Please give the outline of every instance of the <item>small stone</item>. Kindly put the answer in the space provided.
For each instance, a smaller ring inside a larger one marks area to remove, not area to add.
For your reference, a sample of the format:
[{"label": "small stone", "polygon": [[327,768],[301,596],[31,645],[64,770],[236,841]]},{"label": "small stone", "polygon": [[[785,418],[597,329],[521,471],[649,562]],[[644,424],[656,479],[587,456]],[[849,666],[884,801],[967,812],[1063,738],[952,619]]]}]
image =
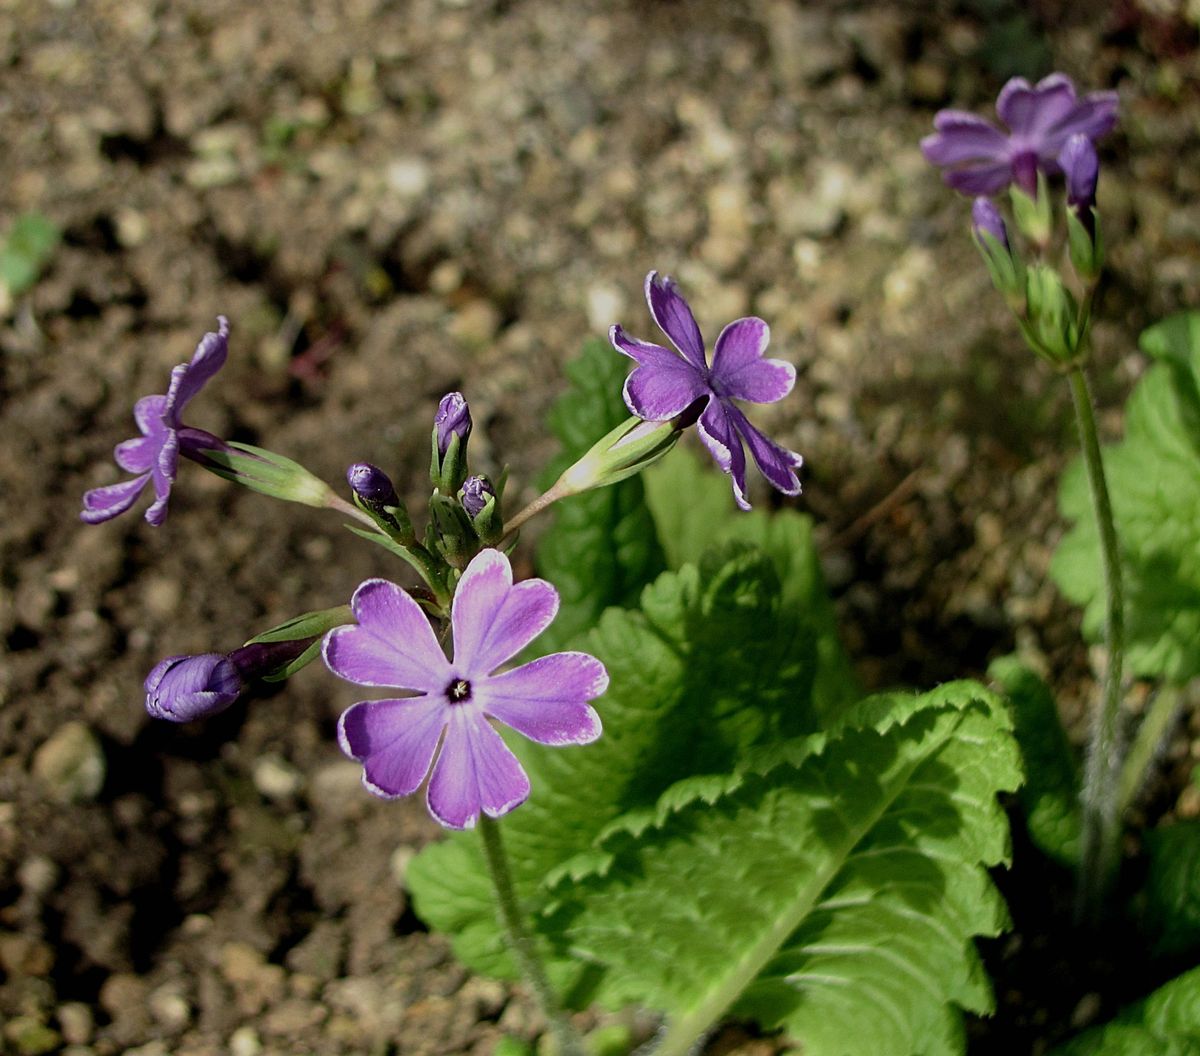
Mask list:
[{"label": "small stone", "polygon": [[589,326],[594,331],[606,333],[611,325],[624,314],[626,304],[624,294],[614,286],[601,284],[591,286],[586,293],[586,309]]},{"label": "small stone", "polygon": [[488,343],[495,337],[501,322],[500,312],[491,302],[480,298],[470,300],[460,308],[451,321],[448,330],[457,340],[468,345],[482,345]]},{"label": "small stone", "polygon": [[152,1016],[161,1026],[173,1033],[181,1031],[187,1026],[191,1018],[191,1008],[188,1002],[172,985],[168,984],[153,991],[150,996],[148,1006]]},{"label": "small stone", "polygon": [[388,188],[402,197],[411,199],[420,197],[428,188],[431,179],[428,164],[419,157],[403,157],[395,159],[388,164],[385,177]]},{"label": "small stone", "polygon": [[398,887],[403,890],[407,890],[407,873],[409,866],[416,855],[416,851],[412,847],[401,845],[395,849],[390,857],[389,864],[391,874]]},{"label": "small stone", "polygon": [[106,762],[102,747],[93,732],[83,722],[71,721],[64,725],[37,749],[34,755],[32,768],[34,777],[44,784],[52,797],[60,803],[84,802],[92,800],[98,795],[104,783],[106,772]]},{"label": "small stone", "polygon": [[253,770],[253,782],[258,791],[265,797],[272,800],[285,800],[293,798],[301,791],[304,781],[302,774],[279,756],[267,755],[256,761]]},{"label": "small stone", "polygon": [[256,1031],[251,1026],[244,1026],[237,1029],[229,1038],[229,1048],[230,1056],[260,1056],[263,1050],[261,1041]]},{"label": "small stone", "polygon": [[81,1002],[71,1002],[61,1005],[57,1012],[58,1022],[63,1039],[71,1045],[86,1045],[91,1041],[94,1028],[94,1019],[91,1007]]},{"label": "small stone", "polygon": [[39,899],[44,897],[52,891],[58,882],[59,872],[57,865],[50,859],[39,855],[34,855],[24,861],[18,871],[18,879],[26,893]]},{"label": "small stone", "polygon": [[32,1017],[26,1016],[17,1016],[4,1027],[4,1034],[20,1056],[40,1056],[54,1051],[60,1047],[61,1039],[57,1032]]},{"label": "small stone", "polygon": [[50,945],[37,938],[17,933],[0,934],[0,965],[8,976],[47,976],[54,966],[54,950]]}]

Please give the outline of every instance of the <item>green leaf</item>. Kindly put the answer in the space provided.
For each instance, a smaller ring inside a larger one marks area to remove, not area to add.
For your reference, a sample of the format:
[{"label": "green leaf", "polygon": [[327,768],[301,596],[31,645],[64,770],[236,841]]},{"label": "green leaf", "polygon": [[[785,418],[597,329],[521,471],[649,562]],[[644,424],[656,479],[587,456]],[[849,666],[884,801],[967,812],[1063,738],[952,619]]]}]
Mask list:
[{"label": "green leaf", "polygon": [[1079,802],[1079,777],[1074,756],[1065,735],[1052,694],[1043,681],[1013,656],[996,659],[989,667],[988,674],[1000,687],[1012,710],[1016,736],[1024,758],[1027,780],[1018,794],[1032,841],[1043,851],[1065,865],[1078,864],[1081,824]]},{"label": "green leaf", "polygon": [[[1126,599],[1127,667],[1133,675],[1182,684],[1200,674],[1200,582],[1200,411],[1193,406],[1200,369],[1200,316],[1193,313],[1169,319],[1144,333],[1141,347],[1161,360],[1139,382],[1126,406],[1126,439],[1104,449],[1104,460],[1123,563]],[[1076,462],[1064,477],[1059,500],[1065,517],[1077,522],[1061,541],[1051,566],[1052,576],[1069,599],[1084,606],[1084,632],[1092,642],[1103,637],[1104,601],[1098,539],[1082,465]]]},{"label": "green leaf", "polygon": [[[538,571],[557,586],[562,604],[555,622],[536,644],[539,652],[553,651],[585,629],[594,627],[601,612],[609,606],[635,606],[641,589],[666,567],[652,518],[646,508],[642,482],[635,476],[619,483],[566,499],[557,504],[554,522],[541,539],[537,553]],[[562,444],[562,453],[545,472],[544,486],[548,486],[600,438],[630,417],[621,397],[627,363],[609,344],[597,339],[585,342],[580,356],[565,367],[572,386],[557,400],[548,417],[548,424]]]},{"label": "green leaf", "polygon": [[[543,911],[556,899],[541,883],[548,874],[568,872],[581,877],[606,865],[594,842],[604,828],[626,813],[652,808],[671,785],[696,773],[729,774],[751,749],[787,740],[818,726],[811,695],[817,653],[809,627],[781,605],[782,590],[772,563],[764,555],[741,547],[715,553],[698,566],[663,575],[643,591],[641,611],[607,610],[596,630],[573,644],[601,658],[611,677],[610,691],[596,703],[605,727],[601,740],[582,748],[546,748],[515,737],[510,742],[530,774],[533,792],[528,802],[504,820],[503,828],[521,897],[534,911]],[[501,944],[478,841],[469,834],[426,849],[413,862],[408,875],[420,914],[431,926],[456,934],[455,949],[462,960],[481,971],[505,975],[512,970]],[[577,971],[571,958],[563,958],[565,976]]]},{"label": "green leaf", "polygon": [[1200,946],[1200,821],[1188,820],[1149,831],[1145,835],[1149,856],[1149,867],[1145,893],[1147,925],[1152,934],[1157,937],[1156,948],[1161,954],[1175,954]]},{"label": "green leaf", "polygon": [[1008,831],[995,795],[1020,783],[1019,761],[1003,707],[980,686],[961,683],[922,697],[894,695],[868,701],[860,716],[877,714],[877,724],[845,728],[822,748],[759,773],[748,771],[716,801],[698,798],[656,816],[652,830],[612,833],[604,843],[614,860],[604,875],[590,877],[571,894],[576,915],[565,925],[572,948],[608,967],[599,995],[606,1004],[644,1003],[669,1013],[668,1029],[685,1035],[728,1011],[802,1040],[806,1056],[900,1056],[959,1051],[958,1009],[989,1012],[992,996],[971,939],[1001,933],[1008,915],[984,868],[1008,861]]},{"label": "green leaf", "polygon": [[1067,1044],[1054,1050],[1051,1056],[1195,1056],[1200,1050],[1200,969],[1195,969],[1169,982],[1138,1003],[1124,1010],[1110,1023],[1090,1030]]},{"label": "green leaf", "polygon": [[733,501],[728,480],[706,460],[701,461],[688,451],[678,450],[645,472],[646,502],[652,513],[670,568],[697,562],[711,546],[732,542],[747,543],[760,549],[771,559],[783,588],[782,604],[807,623],[816,637],[819,661],[815,681],[815,701],[822,714],[831,715],[859,695],[857,679],[839,638],[834,609],[824,586],[810,518],[790,510],[768,513],[757,509],[748,513],[737,508]]},{"label": "green leaf", "polygon": [[58,246],[61,236],[59,228],[45,216],[37,213],[24,213],[14,221],[0,255],[0,280],[14,296],[22,294],[33,285]]}]

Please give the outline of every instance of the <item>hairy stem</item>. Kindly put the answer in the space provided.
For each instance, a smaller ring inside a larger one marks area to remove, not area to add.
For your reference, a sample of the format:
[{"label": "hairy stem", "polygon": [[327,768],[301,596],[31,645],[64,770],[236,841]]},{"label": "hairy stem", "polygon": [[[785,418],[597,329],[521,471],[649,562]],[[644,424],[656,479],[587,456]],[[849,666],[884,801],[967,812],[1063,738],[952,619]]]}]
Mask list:
[{"label": "hairy stem", "polygon": [[1080,366],[1073,366],[1068,373],[1092,506],[1100,542],[1106,603],[1105,640],[1107,659],[1101,702],[1094,719],[1090,737],[1082,795],[1083,828],[1078,911],[1083,919],[1097,920],[1118,866],[1122,807],[1119,792],[1123,754],[1121,714],[1124,637],[1123,587],[1117,538],[1088,382]]},{"label": "hairy stem", "polygon": [[566,1015],[550,983],[531,936],[525,925],[513,884],[512,877],[498,821],[481,814],[479,825],[487,866],[496,896],[501,921],[508,943],[523,977],[532,990],[556,1038],[560,1056],[584,1056],[583,1042]]},{"label": "hairy stem", "polygon": [[1184,698],[1184,692],[1177,687],[1165,686],[1159,689],[1139,726],[1134,740],[1129,749],[1120,773],[1117,808],[1120,817],[1130,806],[1144,783],[1147,775],[1177,717]]},{"label": "hairy stem", "polygon": [[560,479],[550,489],[530,503],[504,524],[505,536],[501,543],[501,547],[525,523],[538,513],[560,499],[572,494],[571,490],[566,487]]}]

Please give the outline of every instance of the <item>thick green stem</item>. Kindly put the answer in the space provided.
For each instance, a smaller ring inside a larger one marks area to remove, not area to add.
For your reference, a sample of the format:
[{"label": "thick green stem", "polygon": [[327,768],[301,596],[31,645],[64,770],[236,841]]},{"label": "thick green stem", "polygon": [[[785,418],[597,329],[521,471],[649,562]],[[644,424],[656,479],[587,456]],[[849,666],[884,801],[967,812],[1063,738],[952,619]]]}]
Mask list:
[{"label": "thick green stem", "polygon": [[1075,365],[1067,374],[1071,389],[1094,516],[1100,542],[1106,603],[1105,640],[1107,659],[1101,703],[1093,721],[1082,793],[1083,830],[1078,909],[1083,919],[1097,920],[1118,866],[1121,823],[1121,804],[1119,791],[1123,753],[1121,715],[1124,638],[1123,588],[1118,544],[1089,388],[1082,369]]},{"label": "thick green stem", "polygon": [[495,892],[502,925],[511,951],[525,980],[532,990],[557,1040],[559,1056],[584,1056],[583,1041],[566,1016],[550,983],[531,936],[525,925],[516,894],[498,822],[484,815],[479,819],[479,829],[489,872]]}]

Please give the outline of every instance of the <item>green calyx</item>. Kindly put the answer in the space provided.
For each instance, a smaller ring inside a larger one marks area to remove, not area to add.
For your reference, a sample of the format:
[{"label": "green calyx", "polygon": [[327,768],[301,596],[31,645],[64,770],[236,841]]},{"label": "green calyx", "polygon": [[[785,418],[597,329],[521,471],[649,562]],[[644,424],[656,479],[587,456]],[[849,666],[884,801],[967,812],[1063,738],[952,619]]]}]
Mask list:
[{"label": "green calyx", "polygon": [[609,432],[561,475],[556,488],[561,486],[563,494],[575,494],[616,483],[639,472],[655,462],[669,451],[676,444],[682,428],[678,418],[663,422],[649,422],[633,416]]}]

